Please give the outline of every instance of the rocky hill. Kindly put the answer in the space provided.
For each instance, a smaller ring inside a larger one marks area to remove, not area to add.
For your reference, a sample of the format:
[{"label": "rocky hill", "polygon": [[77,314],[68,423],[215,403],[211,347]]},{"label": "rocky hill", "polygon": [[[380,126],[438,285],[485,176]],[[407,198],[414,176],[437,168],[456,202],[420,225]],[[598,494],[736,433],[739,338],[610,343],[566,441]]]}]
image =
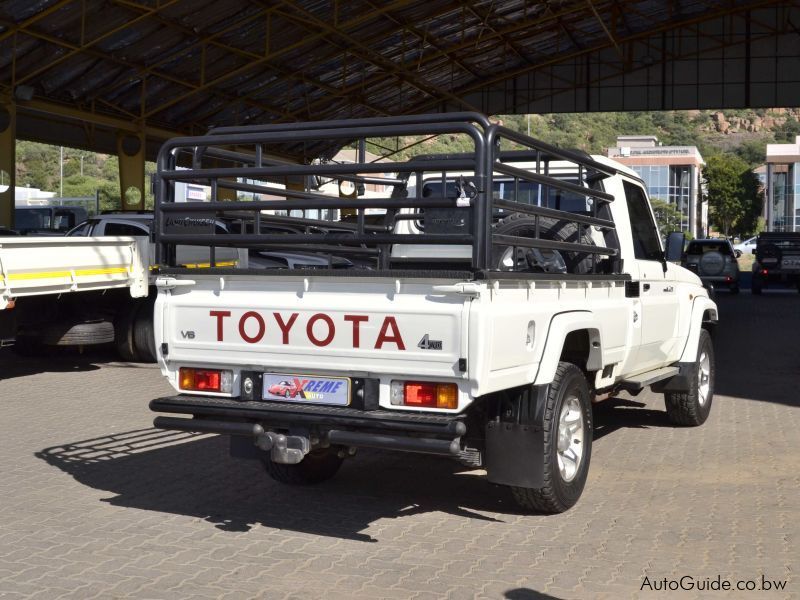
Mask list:
[{"label": "rocky hill", "polygon": [[[721,152],[734,152],[753,165],[763,162],[766,143],[794,142],[796,135],[800,135],[800,108],[769,109],[647,112],[523,115],[500,115],[494,118],[508,127],[562,147],[577,148],[593,153],[604,153],[607,148],[615,145],[616,136],[637,134],[656,135],[664,145],[696,145],[705,157]],[[467,151],[468,141],[454,136],[441,136],[433,140],[423,141],[419,138],[400,140],[384,140],[382,145],[397,149],[412,142],[422,142],[399,153],[400,157],[425,153]]]}]

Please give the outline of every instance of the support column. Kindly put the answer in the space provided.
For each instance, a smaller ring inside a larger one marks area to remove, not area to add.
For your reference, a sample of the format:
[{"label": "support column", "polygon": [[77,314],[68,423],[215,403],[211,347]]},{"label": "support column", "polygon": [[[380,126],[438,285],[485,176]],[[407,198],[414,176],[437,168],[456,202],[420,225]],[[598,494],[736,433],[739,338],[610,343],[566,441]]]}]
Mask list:
[{"label": "support column", "polygon": [[13,229],[14,223],[16,156],[16,115],[14,102],[8,100],[0,102],[0,189],[4,190],[0,192],[0,225]]},{"label": "support column", "polygon": [[774,197],[773,167],[772,163],[767,163],[767,174],[766,183],[767,187],[766,210],[766,231],[769,232],[773,231],[772,222],[772,217]]},{"label": "support column", "polygon": [[796,182],[798,174],[797,173],[797,163],[790,163],[788,167],[787,176],[787,186],[788,191],[787,196],[787,214],[789,225],[788,231],[795,232],[797,231],[797,186]]},{"label": "support column", "polygon": [[696,166],[690,164],[689,171],[689,190],[688,199],[689,205],[688,209],[689,217],[689,231],[694,238],[703,237],[701,233],[698,236],[697,220],[698,208],[701,204],[698,200],[700,195],[699,191],[699,187],[696,183],[696,179],[698,176],[698,170]]},{"label": "support column", "polygon": [[[216,200],[221,201],[233,201],[237,200],[237,191],[229,188],[218,187],[217,192],[217,196]],[[222,168],[232,166],[232,165],[224,163],[223,161],[214,159],[214,166],[218,168]]]},{"label": "support column", "polygon": [[117,148],[119,163],[121,210],[145,210],[145,138],[143,133],[117,133]]}]

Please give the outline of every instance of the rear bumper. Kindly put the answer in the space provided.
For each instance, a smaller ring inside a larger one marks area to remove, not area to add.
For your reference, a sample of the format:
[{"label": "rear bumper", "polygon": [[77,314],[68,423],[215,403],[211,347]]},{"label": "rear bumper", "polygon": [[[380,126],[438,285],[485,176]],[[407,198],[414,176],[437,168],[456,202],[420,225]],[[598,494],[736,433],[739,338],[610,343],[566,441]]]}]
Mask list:
[{"label": "rear bumper", "polygon": [[156,428],[214,433],[252,438],[256,446],[272,452],[272,459],[278,462],[298,462],[282,455],[274,449],[277,443],[303,449],[303,455],[316,447],[344,446],[351,447],[369,447],[393,450],[455,456],[459,453],[461,445],[460,439],[466,432],[466,425],[459,416],[380,410],[370,411],[352,408],[274,403],[188,395],[178,395],[151,400],[150,409],[156,412],[189,415],[193,418],[157,416],[153,422]]},{"label": "rear bumper", "polygon": [[769,270],[767,275],[757,271],[753,273],[753,278],[759,278],[762,282],[773,283],[795,283],[800,281],[800,272],[794,271],[783,271],[775,269],[776,270]]},{"label": "rear bumper", "polygon": [[731,274],[724,274],[715,276],[699,275],[702,282],[706,282],[714,284],[726,284],[730,285],[738,283],[739,277],[739,273],[735,273]]}]

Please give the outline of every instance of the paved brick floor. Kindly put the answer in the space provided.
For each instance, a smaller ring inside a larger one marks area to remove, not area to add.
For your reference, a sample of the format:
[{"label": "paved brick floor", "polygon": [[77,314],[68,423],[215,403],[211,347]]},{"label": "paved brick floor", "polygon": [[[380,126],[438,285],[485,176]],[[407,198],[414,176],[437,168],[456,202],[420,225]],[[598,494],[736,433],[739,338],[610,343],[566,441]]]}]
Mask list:
[{"label": "paved brick floor", "polygon": [[6,350],[0,353],[0,592],[2,598],[470,598],[573,598],[666,597],[663,592],[640,590],[645,575],[652,581],[681,577],[789,580],[783,592],[683,593],[678,597],[786,598],[800,595],[797,537],[800,530],[800,351],[800,298],[795,291],[719,297],[723,323],[718,336],[718,393],[709,423],[699,429],[676,429],[666,423],[662,398],[650,395],[618,400],[596,411],[595,447],[588,487],[577,507],[560,516],[527,515],[516,509],[507,491],[444,459],[363,451],[332,482],[316,488],[286,488],[270,481],[256,463],[232,461],[221,438],[151,430],[147,400],[170,390],[156,369],[73,356],[49,360],[47,373],[36,362],[19,360]]}]

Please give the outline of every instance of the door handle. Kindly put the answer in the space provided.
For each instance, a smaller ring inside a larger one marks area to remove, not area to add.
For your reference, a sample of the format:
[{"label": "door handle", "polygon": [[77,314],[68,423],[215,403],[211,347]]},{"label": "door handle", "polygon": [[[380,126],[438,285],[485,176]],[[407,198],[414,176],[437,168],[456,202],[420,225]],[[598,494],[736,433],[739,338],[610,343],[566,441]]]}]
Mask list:
[{"label": "door handle", "polygon": [[642,287],[643,287],[643,292],[644,290],[646,292],[650,290],[650,284],[648,283],[644,283]]}]

